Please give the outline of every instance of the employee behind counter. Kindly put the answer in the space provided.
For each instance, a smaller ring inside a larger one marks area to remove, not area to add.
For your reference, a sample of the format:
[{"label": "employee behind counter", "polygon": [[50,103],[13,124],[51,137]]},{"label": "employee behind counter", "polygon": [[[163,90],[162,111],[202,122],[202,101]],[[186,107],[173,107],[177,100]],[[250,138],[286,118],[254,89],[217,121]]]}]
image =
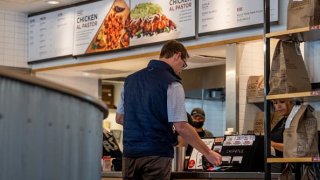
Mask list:
[{"label": "employee behind counter", "polygon": [[275,125],[272,129],[270,135],[271,141],[271,145],[274,149],[275,151],[275,155],[278,157],[283,157],[283,134],[285,129],[285,125],[287,118],[291,111],[294,105],[292,100],[290,99],[282,99],[278,100],[274,100],[272,101],[275,112],[280,113],[278,114],[282,117],[280,119]]},{"label": "employee behind counter", "polygon": [[[212,132],[203,128],[204,123],[206,119],[204,110],[201,108],[195,108],[191,111],[191,115],[189,114],[187,114],[188,118],[188,123],[192,125],[198,134],[201,138],[214,137]],[[186,152],[186,156],[190,156],[192,152],[193,148],[192,146],[188,144]]]}]

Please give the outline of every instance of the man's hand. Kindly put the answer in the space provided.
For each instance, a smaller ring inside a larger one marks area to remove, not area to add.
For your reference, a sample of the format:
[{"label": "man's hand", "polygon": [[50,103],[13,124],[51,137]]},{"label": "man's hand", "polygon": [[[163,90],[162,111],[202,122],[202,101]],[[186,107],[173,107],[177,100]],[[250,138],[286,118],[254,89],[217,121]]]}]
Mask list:
[{"label": "man's hand", "polygon": [[211,150],[208,154],[203,154],[207,159],[209,162],[216,166],[218,166],[222,164],[222,157],[219,153],[215,153],[217,152]]},{"label": "man's hand", "polygon": [[201,139],[193,127],[186,122],[182,121],[180,122],[175,122],[174,125],[176,130],[183,139],[189,144],[193,147],[195,148],[201,153],[208,159],[208,161],[214,165],[220,165],[222,162],[222,158],[220,154],[215,152],[208,148],[208,147]]},{"label": "man's hand", "polygon": [[116,122],[119,124],[123,125],[124,115],[122,114],[116,113]]}]

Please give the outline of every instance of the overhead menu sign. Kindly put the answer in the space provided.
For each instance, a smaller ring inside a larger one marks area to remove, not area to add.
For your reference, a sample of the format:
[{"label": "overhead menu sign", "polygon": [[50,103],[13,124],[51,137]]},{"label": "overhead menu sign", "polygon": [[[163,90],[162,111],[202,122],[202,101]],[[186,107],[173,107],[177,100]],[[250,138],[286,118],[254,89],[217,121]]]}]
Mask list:
[{"label": "overhead menu sign", "polygon": [[75,25],[74,29],[75,35],[74,48],[73,55],[78,55],[94,53],[107,51],[124,48],[129,46],[128,40],[123,40],[124,36],[125,30],[124,31],[125,22],[129,15],[129,0],[105,0],[104,1],[100,1],[90,4],[88,4],[76,7],[75,14]]},{"label": "overhead menu sign", "polygon": [[[107,51],[126,48],[132,46],[141,45],[174,39],[190,37],[195,36],[195,0],[172,1],[154,0],[132,0],[129,2],[129,0],[105,0],[77,7],[76,6],[75,15],[75,38],[73,55],[80,55]],[[131,5],[131,9],[129,8],[129,3]]]},{"label": "overhead menu sign", "polygon": [[132,0],[130,5],[131,9],[130,13],[130,17],[126,25],[126,33],[130,38],[130,46],[140,45],[145,44],[175,39],[190,37],[195,36],[195,0],[165,0],[167,1],[159,0]]},{"label": "overhead menu sign", "polygon": [[[103,0],[75,7],[30,17],[28,27],[29,36],[28,55],[28,60],[33,61],[69,55],[75,56],[108,51],[126,48],[132,46],[142,45],[164,41],[172,39],[180,39],[196,36],[195,27],[195,0]],[[204,33],[218,31],[263,23],[263,0],[199,0],[199,33]],[[271,21],[278,21],[278,0],[271,0]]]},{"label": "overhead menu sign", "polygon": [[74,18],[74,9],[72,8],[62,10],[53,12],[35,16],[28,18],[29,23],[28,26],[28,40],[29,38],[28,47],[28,62],[33,61],[50,58],[64,56],[72,54],[73,46],[73,40]]},{"label": "overhead menu sign", "polygon": [[[263,0],[199,0],[199,33],[204,33],[218,31],[235,28],[248,26],[253,25],[260,24],[264,22],[263,7],[264,7]],[[270,0],[270,20],[273,22],[278,20],[278,0]]]}]

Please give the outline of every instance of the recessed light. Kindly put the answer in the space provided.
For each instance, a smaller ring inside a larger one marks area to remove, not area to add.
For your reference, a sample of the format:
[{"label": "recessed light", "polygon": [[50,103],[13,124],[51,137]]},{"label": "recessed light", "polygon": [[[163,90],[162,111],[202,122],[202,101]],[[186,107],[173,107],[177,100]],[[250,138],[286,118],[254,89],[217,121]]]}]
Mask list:
[{"label": "recessed light", "polygon": [[46,1],[48,4],[53,4],[51,5],[59,4],[61,2],[54,0],[50,0]]},{"label": "recessed light", "polygon": [[82,72],[82,75],[87,77],[90,76],[90,73],[88,73],[84,72],[83,74]]}]

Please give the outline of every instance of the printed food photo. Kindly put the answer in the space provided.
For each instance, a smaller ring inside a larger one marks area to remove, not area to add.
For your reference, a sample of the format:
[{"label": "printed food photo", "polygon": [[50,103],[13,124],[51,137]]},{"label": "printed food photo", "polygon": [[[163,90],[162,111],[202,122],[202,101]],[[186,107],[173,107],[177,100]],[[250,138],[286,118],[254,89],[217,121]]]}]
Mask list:
[{"label": "printed food photo", "polygon": [[126,33],[124,27],[130,11],[128,6],[124,0],[115,0],[112,6],[100,27],[87,49],[85,53],[90,53],[99,52],[118,49],[125,48],[129,46],[129,41],[130,41],[129,37]]},{"label": "printed food photo", "polygon": [[142,3],[138,4],[132,9],[130,13],[130,17],[126,20],[125,28],[127,33],[128,33],[131,38],[140,38],[144,36],[152,36],[161,33],[169,32],[175,30],[177,28],[175,23],[164,14],[163,15],[162,9],[160,5],[156,3],[146,2],[147,3]]}]

